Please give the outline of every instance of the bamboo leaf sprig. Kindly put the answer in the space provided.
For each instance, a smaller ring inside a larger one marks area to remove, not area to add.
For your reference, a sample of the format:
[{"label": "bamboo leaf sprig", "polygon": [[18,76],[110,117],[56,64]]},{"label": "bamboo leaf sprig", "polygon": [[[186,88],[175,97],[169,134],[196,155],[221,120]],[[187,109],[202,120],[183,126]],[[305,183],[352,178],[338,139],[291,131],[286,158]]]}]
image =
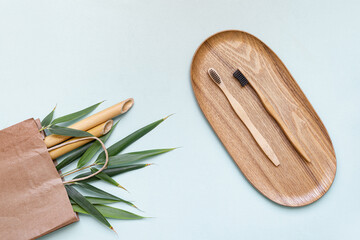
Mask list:
[{"label": "bamboo leaf sprig", "polygon": [[95,217],[104,224],[111,229],[113,229],[113,228],[109,222],[106,219],[93,204],[92,204],[81,194],[71,186],[69,185],[65,185],[66,190],[70,199],[74,201],[76,205],[77,205],[83,209],[85,211]]},{"label": "bamboo leaf sprig", "polygon": [[56,105],[54,108],[41,122],[42,127],[39,131],[47,130],[48,131],[52,134],[75,137],[86,137],[91,136],[93,135],[87,132],[66,127],[57,125],[58,124],[76,120],[88,114],[97,108],[103,101],[86,108],[76,112],[57,118],[53,120],[54,113],[56,108]]},{"label": "bamboo leaf sprig", "polygon": [[[93,181],[103,181],[121,188],[127,190],[114,179],[115,176],[128,172],[140,169],[152,165],[148,163],[139,163],[139,162],[174,150],[176,148],[154,149],[132,152],[122,153],[123,150],[151,131],[169,117],[166,117],[151,123],[130,134],[107,148],[109,156],[109,160],[107,168],[97,175],[85,180],[65,185],[68,195],[74,211],[83,214],[87,214],[92,216],[109,228],[113,229],[112,225],[108,222],[107,218],[132,220],[143,219],[144,217],[125,210],[108,206],[108,204],[117,203],[122,203],[138,209],[132,202],[125,200],[94,186],[89,183]],[[96,141],[85,145],[78,148],[69,153],[56,167],[59,172],[65,167],[77,160],[76,168],[61,174],[61,178],[81,171],[74,179],[88,176],[97,171],[105,164],[105,155],[103,151],[99,154],[94,162],[90,163],[91,161],[101,149],[100,143]],[[76,137],[86,137],[90,133],[56,125],[75,120],[88,114],[97,108],[103,102],[100,102],[82,110],[53,120],[54,114],[56,107],[42,120],[42,128],[39,130],[45,130],[52,134]],[[100,138],[103,143],[107,141],[119,123],[117,122],[108,133]],[[90,192],[92,195],[83,195],[82,192]]]}]

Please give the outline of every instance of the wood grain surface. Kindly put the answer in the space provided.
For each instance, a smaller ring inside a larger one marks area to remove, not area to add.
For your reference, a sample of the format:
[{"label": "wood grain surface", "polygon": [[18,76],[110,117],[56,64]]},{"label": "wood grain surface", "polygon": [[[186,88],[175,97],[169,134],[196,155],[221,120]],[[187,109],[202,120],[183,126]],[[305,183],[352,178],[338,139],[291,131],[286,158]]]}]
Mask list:
[{"label": "wood grain surface", "polygon": [[[330,138],[325,127],[300,88],[285,66],[272,50],[254,36],[241,31],[224,31],[210,37],[200,46],[194,56],[191,68],[191,77],[193,89],[197,100],[200,107],[213,129],[225,147],[244,175],[255,188],[265,196],[276,203],[286,206],[295,207],[307,205],[317,200],[327,192],[333,182],[336,171],[336,156]],[[274,166],[257,144],[246,127],[236,114],[222,92],[210,78],[207,72],[209,68],[214,68],[219,74],[231,93],[245,110],[253,123],[269,143],[278,156],[281,163],[278,167]],[[257,94],[251,86],[241,87],[240,83],[232,75],[236,69],[240,70],[257,90],[261,91],[283,122],[305,151],[311,162],[307,162],[296,150],[278,124],[265,109]]]}]

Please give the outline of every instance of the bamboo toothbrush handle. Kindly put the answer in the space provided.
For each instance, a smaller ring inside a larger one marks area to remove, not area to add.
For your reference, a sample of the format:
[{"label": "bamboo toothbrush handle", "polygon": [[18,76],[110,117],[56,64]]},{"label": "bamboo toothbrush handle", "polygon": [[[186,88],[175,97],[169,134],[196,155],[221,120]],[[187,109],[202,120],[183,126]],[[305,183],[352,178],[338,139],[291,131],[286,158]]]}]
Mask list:
[{"label": "bamboo toothbrush handle", "polygon": [[308,156],[305,151],[300,144],[297,139],[292,133],[285,123],[275,110],[268,100],[266,98],[261,92],[262,91],[258,91],[256,87],[255,87],[250,83],[253,88],[259,97],[265,108],[268,112],[275,120],[281,128],[289,140],[297,151],[306,161],[311,162],[310,158]]},{"label": "bamboo toothbrush handle", "polygon": [[252,122],[241,105],[239,103],[231,94],[226,87],[222,84],[220,87],[226,96],[232,107],[238,116],[248,129],[256,141],[257,143],[263,151],[276,167],[277,166],[281,163],[280,162],[275,153],[266,140],[257,129]]}]

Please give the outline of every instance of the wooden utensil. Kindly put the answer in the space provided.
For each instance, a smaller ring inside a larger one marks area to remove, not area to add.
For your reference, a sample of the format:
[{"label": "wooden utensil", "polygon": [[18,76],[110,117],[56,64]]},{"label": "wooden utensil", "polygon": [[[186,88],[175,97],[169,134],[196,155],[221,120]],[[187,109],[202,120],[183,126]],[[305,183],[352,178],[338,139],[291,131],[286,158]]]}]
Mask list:
[{"label": "wooden utensil", "polygon": [[[202,43],[194,55],[191,67],[191,74],[192,86],[199,105],[206,118],[225,147],[246,178],[258,191],[271,200],[281,205],[294,207],[307,205],[317,200],[327,192],[334,179],[336,171],[336,156],[330,138],[322,122],[298,85],[285,66],[272,50],[257,38],[247,33],[240,31],[225,31],[212,36]],[[275,167],[265,156],[242,121],[238,117],[222,92],[213,84],[209,84],[209,77],[207,71],[211,67],[215,68],[222,77],[237,102],[244,103],[242,106],[254,125],[271,145],[281,161],[281,165]],[[300,154],[293,146],[279,125],[267,111],[253,88],[241,88],[239,81],[232,76],[237,69],[241,69],[248,79],[257,86],[271,104],[273,109],[305,151],[311,162],[304,161]]]}]

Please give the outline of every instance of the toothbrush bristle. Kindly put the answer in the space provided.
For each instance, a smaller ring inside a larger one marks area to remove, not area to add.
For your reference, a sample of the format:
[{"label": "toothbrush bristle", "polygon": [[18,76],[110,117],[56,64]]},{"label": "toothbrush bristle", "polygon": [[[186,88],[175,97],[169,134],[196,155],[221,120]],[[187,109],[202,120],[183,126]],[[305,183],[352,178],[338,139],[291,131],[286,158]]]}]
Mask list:
[{"label": "toothbrush bristle", "polygon": [[241,70],[236,70],[233,75],[236,79],[238,79],[242,87],[244,87],[247,83],[248,85],[248,81],[245,77],[240,71]]},{"label": "toothbrush bristle", "polygon": [[219,75],[216,71],[215,69],[211,68],[209,70],[208,68],[208,73],[213,81],[218,84],[222,83],[221,82],[221,79]]}]

